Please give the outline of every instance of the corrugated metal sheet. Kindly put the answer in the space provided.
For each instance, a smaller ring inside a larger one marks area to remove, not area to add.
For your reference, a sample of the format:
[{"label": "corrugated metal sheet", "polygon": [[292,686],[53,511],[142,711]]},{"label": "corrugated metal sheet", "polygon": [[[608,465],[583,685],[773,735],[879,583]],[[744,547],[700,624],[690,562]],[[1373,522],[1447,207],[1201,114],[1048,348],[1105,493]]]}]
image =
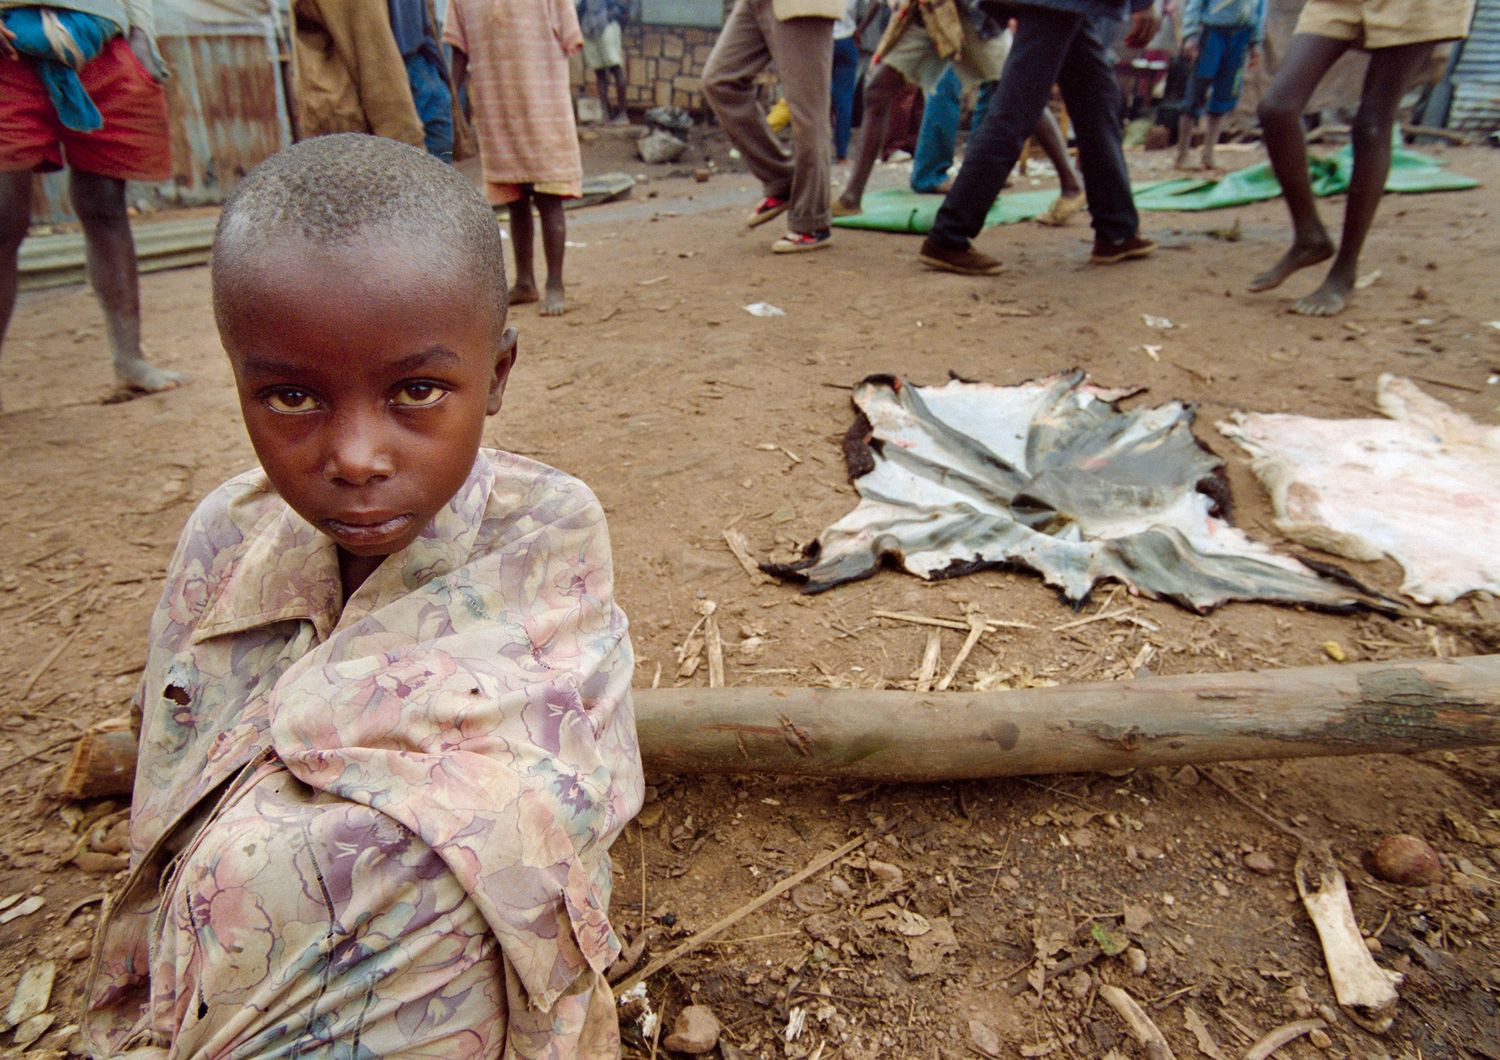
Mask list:
[{"label": "corrugated metal sheet", "polygon": [[1469,37],[1464,43],[1452,75],[1453,93],[1448,116],[1448,127],[1456,130],[1486,132],[1500,128],[1500,0],[1478,0]]},{"label": "corrugated metal sheet", "polygon": [[[170,117],[174,177],[161,185],[131,184],[128,195],[132,205],[199,204],[220,202],[250,168],[291,141],[279,61],[279,46],[269,26],[260,33],[231,32],[160,38],[159,44],[173,77],[166,84]],[[33,203],[33,222],[50,223],[73,220],[64,173],[37,178]]]}]

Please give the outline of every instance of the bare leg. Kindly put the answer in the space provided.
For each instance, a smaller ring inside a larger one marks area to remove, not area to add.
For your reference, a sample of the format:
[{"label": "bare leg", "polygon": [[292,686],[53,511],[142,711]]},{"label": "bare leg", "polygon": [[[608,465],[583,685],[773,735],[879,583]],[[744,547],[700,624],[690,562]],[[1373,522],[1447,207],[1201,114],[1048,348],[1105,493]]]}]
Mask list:
[{"label": "bare leg", "polygon": [[1205,169],[1214,169],[1214,150],[1218,142],[1224,118],[1223,114],[1208,113],[1203,147],[1202,164]]},{"label": "bare leg", "polygon": [[0,349],[3,349],[4,340],[16,299],[18,283],[18,252],[27,232],[30,220],[32,176],[30,171],[0,173]]},{"label": "bare leg", "polygon": [[1307,101],[1332,64],[1349,48],[1349,42],[1308,34],[1293,34],[1283,63],[1257,109],[1273,170],[1279,182],[1293,223],[1293,245],[1275,265],[1251,279],[1249,289],[1256,292],[1275,288],[1296,271],[1332,257],[1334,248],[1317,213],[1309,175],[1302,117]]},{"label": "bare leg", "polygon": [[597,96],[604,110],[606,118],[612,117],[614,113],[610,105],[608,89],[608,74],[606,69],[601,68],[595,71],[596,91]]},{"label": "bare leg", "polygon": [[1176,155],[1174,164],[1176,169],[1188,169],[1188,157],[1191,147],[1192,138],[1196,127],[1196,118],[1193,114],[1185,112],[1179,118],[1178,142]]},{"label": "bare leg", "polygon": [[534,234],[531,209],[532,195],[526,192],[521,198],[509,204],[510,232],[515,262],[515,281],[509,292],[509,304],[514,305],[538,302],[540,298],[535,280],[534,267]]},{"label": "bare leg", "polygon": [[1392,130],[1400,100],[1414,73],[1426,62],[1434,45],[1421,42],[1372,51],[1362,91],[1361,102],[1353,123],[1354,166],[1346,202],[1340,248],[1326,279],[1318,289],[1295,304],[1292,311],[1309,316],[1326,316],[1338,313],[1345,307],[1357,276],[1358,259],[1377,210],[1389,171],[1392,147]]},{"label": "bare leg", "polygon": [[611,68],[611,73],[616,86],[619,108],[617,114],[628,119],[626,84],[623,67],[617,66]]},{"label": "bare leg", "polygon": [[846,210],[855,210],[859,208],[868,179],[884,143],[891,106],[898,93],[906,84],[904,77],[892,68],[880,65],[866,82],[864,89],[864,110],[853,163],[846,185],[839,198],[839,202]]},{"label": "bare leg", "polygon": [[1061,198],[1074,198],[1083,194],[1082,180],[1074,166],[1058,123],[1050,108],[1044,110],[1034,132],[1035,136],[1059,175]]},{"label": "bare leg", "polygon": [[547,269],[547,279],[541,311],[541,316],[557,316],[563,314],[566,308],[562,275],[566,241],[566,224],[562,198],[558,196],[538,193],[534,195],[541,226],[544,253]]},{"label": "bare leg", "polygon": [[140,347],[140,310],[136,255],[125,202],[125,181],[74,170],[70,174],[70,199],[84,231],[88,277],[103,308],[117,381],[127,390],[150,393],[176,388],[187,379],[186,374],[154,367],[145,360]]}]

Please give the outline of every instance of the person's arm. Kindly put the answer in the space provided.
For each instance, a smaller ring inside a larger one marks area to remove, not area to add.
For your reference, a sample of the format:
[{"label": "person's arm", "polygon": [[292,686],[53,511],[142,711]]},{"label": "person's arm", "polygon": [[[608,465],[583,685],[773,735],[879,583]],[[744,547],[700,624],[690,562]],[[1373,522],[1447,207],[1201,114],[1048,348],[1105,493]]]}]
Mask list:
[{"label": "person's arm", "polygon": [[1131,16],[1130,25],[1123,43],[1128,47],[1144,48],[1154,36],[1160,20],[1159,13],[1159,0],[1131,0]]},{"label": "person's arm", "polygon": [[1186,0],[1183,6],[1181,31],[1182,41],[1182,55],[1190,62],[1196,62],[1200,47],[1199,35],[1201,30],[1204,0]]},{"label": "person's arm", "polygon": [[19,55],[12,42],[15,40],[15,35],[0,21],[0,56],[9,59],[18,59]]},{"label": "person's arm", "polygon": [[123,0],[130,27],[127,40],[132,50],[150,75],[159,83],[164,82],[170,75],[156,43],[154,11],[153,0]]},{"label": "person's arm", "polygon": [[466,84],[468,71],[468,53],[458,46],[453,45],[452,68],[452,88],[456,95],[463,95]]}]

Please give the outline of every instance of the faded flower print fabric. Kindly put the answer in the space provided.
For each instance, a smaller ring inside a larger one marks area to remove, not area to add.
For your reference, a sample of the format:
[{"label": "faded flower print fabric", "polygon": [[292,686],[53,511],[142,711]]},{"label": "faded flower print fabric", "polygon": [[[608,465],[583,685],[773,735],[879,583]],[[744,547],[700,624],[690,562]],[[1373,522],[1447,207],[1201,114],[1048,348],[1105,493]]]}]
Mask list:
[{"label": "faded flower print fabric", "polygon": [[132,809],[132,873],[102,922],[88,989],[84,1036],[95,1055],[252,1057],[608,1057],[620,1051],[612,999],[602,973],[620,949],[608,920],[609,846],[640,807],[643,785],[629,689],[633,658],[623,615],[615,604],[604,513],[585,486],[560,472],[511,454],[483,450],[464,486],[411,547],[387,559],[341,608],[336,548],[274,495],[259,470],[230,480],[203,503],[183,533],[156,616],[141,696],[141,748]]}]

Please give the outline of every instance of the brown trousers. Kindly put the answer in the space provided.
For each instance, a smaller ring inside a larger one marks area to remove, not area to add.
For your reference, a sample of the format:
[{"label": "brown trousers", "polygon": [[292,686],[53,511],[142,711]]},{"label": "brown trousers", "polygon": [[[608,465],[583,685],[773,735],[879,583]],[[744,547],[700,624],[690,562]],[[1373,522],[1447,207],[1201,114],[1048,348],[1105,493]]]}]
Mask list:
[{"label": "brown trousers", "polygon": [[[807,17],[777,21],[772,12],[772,0],[737,0],[702,71],[704,93],[730,140],[739,148],[752,174],[761,181],[766,195],[790,199],[789,228],[796,233],[812,233],[830,226],[830,92],[832,65],[832,19]],[[755,94],[754,78],[773,62],[792,118],[793,148],[790,157],[771,133]]]}]

